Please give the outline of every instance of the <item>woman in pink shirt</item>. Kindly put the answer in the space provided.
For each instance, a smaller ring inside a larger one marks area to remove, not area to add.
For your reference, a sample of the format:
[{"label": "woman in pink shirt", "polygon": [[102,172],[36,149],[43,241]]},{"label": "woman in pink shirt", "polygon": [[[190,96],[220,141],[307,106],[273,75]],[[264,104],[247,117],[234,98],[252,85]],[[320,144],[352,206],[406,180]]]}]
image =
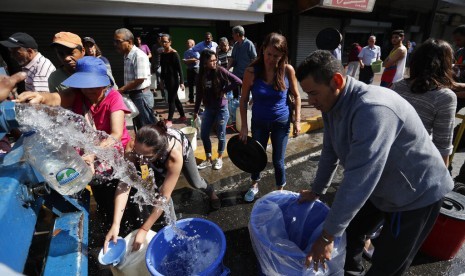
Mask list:
[{"label": "woman in pink shirt", "polygon": [[[40,103],[50,105],[60,105],[71,110],[76,113],[84,116],[89,124],[97,130],[105,131],[110,136],[100,145],[114,146],[123,151],[131,138],[126,128],[125,113],[131,113],[123,101],[121,94],[112,88],[108,77],[105,63],[100,58],[86,56],[76,61],[76,72],[62,83],[70,88],[62,93],[26,92],[19,100],[34,103]],[[111,226],[114,208],[113,200],[119,179],[108,180],[105,176],[111,175],[112,168],[94,159],[93,154],[83,157],[86,161],[95,171],[95,175],[91,185],[93,195],[97,204],[97,210],[107,229]],[[141,213],[138,205],[129,201],[127,210],[123,219],[129,222],[124,224],[127,228],[122,231],[125,235],[130,229],[139,228],[143,222],[139,217],[145,218],[151,213],[144,207]],[[133,193],[137,192],[132,188]]]}]

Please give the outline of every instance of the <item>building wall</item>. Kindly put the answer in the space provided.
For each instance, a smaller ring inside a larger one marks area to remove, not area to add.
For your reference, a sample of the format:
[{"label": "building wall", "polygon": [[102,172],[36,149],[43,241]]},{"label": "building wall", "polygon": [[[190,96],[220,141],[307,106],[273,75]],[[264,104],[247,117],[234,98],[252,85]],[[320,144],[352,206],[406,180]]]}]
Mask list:
[{"label": "building wall", "polygon": [[[198,20],[147,18],[129,18],[113,16],[81,16],[77,15],[37,14],[15,13],[0,13],[0,40],[4,40],[12,34],[16,32],[26,32],[35,38],[39,46],[39,51],[53,62],[58,67],[60,64],[50,46],[55,33],[62,31],[67,31],[75,33],[82,37],[89,36],[94,38],[101,49],[103,54],[111,63],[113,74],[118,85],[123,85],[123,73],[124,67],[122,55],[116,52],[113,43],[113,35],[115,30],[119,28],[126,27],[133,31],[134,35],[141,35],[145,43],[151,48],[155,42],[157,33],[162,32],[170,33],[173,38],[173,42],[172,47],[176,49],[179,53],[181,57],[186,49],[186,40],[192,38],[197,42],[203,41],[205,32],[209,31],[214,35],[214,39],[218,40],[219,36],[216,36],[216,25],[215,21],[209,20]],[[0,45],[0,52],[9,65],[10,71],[15,72],[21,69],[9,56],[8,50]],[[230,37],[230,29],[227,36]]]}]

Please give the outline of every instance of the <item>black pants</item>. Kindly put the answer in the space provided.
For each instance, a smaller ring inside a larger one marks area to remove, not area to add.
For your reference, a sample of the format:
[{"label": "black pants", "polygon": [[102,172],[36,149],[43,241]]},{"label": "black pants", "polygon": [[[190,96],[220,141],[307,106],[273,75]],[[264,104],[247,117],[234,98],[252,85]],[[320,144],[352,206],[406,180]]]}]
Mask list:
[{"label": "black pants", "polygon": [[[461,167],[459,173],[455,178],[455,181],[463,183],[465,183],[465,162]],[[459,98],[457,98],[457,104],[456,113],[462,109],[464,106],[465,108],[465,99]],[[463,135],[459,144],[458,148],[460,148],[463,144],[464,138],[465,140],[465,135]],[[455,131],[454,133],[454,141],[455,139]],[[450,169],[452,169],[451,165],[450,164]],[[461,123],[465,123],[465,122],[461,122]],[[458,128],[460,125],[456,127]]]},{"label": "black pants", "polygon": [[384,219],[384,226],[378,238],[374,240],[375,250],[372,259],[372,265],[365,276],[402,275],[409,267],[420,247],[433,227],[440,210],[443,201],[442,199],[428,206],[414,210],[394,213],[383,212],[377,208],[368,200],[350,223],[346,231],[347,239],[345,269],[347,271],[362,271],[362,255],[365,239],[365,235],[373,233],[377,225]]},{"label": "black pants", "polygon": [[361,81],[367,84],[371,84],[373,82],[374,74],[371,66],[366,65],[362,68],[360,68],[359,79]]},{"label": "black pants", "polygon": [[182,104],[179,99],[177,92],[179,88],[179,83],[177,82],[164,82],[165,88],[168,92],[168,107],[169,105],[168,120],[172,122],[174,116],[175,108],[177,109],[181,117],[185,116],[185,115]]},{"label": "black pants", "polygon": [[187,71],[187,84],[189,91],[189,101],[193,102],[194,101],[195,87],[195,82],[198,72],[198,68],[188,68]]},{"label": "black pants", "polygon": [[[114,208],[114,198],[119,180],[115,179],[98,185],[91,186],[94,198],[97,204],[97,212],[103,223],[103,229],[105,233],[110,229],[113,220]],[[140,228],[144,222],[149,216],[151,212],[151,206],[143,205],[140,209],[138,204],[133,201],[133,197],[138,190],[131,188],[130,194],[120,226],[120,236],[125,236],[133,230]]]}]

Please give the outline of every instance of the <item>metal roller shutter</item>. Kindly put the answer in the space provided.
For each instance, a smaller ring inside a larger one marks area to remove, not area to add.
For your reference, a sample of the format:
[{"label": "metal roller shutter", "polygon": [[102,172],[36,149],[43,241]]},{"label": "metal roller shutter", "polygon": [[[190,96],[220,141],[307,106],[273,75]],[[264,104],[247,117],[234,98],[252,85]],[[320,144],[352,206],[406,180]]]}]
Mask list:
[{"label": "metal roller shutter", "polygon": [[39,46],[39,51],[56,65],[60,65],[58,61],[50,47],[54,34],[61,31],[67,31],[75,33],[82,37],[89,36],[95,39],[103,54],[110,61],[116,82],[121,85],[123,81],[123,59],[122,55],[116,52],[113,43],[113,34],[115,30],[124,26],[124,17],[96,16],[84,16],[68,15],[46,14],[5,13],[0,13],[0,40],[5,39],[15,32],[25,32],[34,37]]},{"label": "metal roller shutter", "polygon": [[310,16],[299,16],[298,40],[297,55],[297,65],[301,63],[309,54],[317,49],[315,40],[318,32],[325,28],[335,28],[339,30],[341,26],[341,19],[335,18],[309,17]]}]

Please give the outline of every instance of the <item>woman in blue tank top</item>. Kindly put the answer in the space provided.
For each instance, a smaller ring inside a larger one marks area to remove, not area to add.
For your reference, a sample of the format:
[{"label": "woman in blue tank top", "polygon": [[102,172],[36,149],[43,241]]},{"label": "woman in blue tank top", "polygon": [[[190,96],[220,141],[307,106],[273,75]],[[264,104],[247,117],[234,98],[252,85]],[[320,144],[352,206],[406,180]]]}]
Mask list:
[{"label": "woman in blue tank top", "polygon": [[[284,164],[284,158],[290,130],[290,123],[293,122],[293,134],[297,136],[300,131],[300,107],[301,101],[297,86],[294,68],[288,64],[288,51],[286,37],[276,33],[270,33],[265,39],[256,60],[245,70],[243,82],[240,109],[242,126],[240,132],[241,140],[245,142],[248,132],[246,109],[251,91],[253,100],[252,113],[252,137],[266,148],[267,143],[270,137],[273,149],[272,157],[275,173],[276,188],[280,190],[286,185],[286,180]],[[245,196],[245,201],[252,202],[258,192],[258,183],[260,179],[260,172],[251,174],[252,184]]]}]

